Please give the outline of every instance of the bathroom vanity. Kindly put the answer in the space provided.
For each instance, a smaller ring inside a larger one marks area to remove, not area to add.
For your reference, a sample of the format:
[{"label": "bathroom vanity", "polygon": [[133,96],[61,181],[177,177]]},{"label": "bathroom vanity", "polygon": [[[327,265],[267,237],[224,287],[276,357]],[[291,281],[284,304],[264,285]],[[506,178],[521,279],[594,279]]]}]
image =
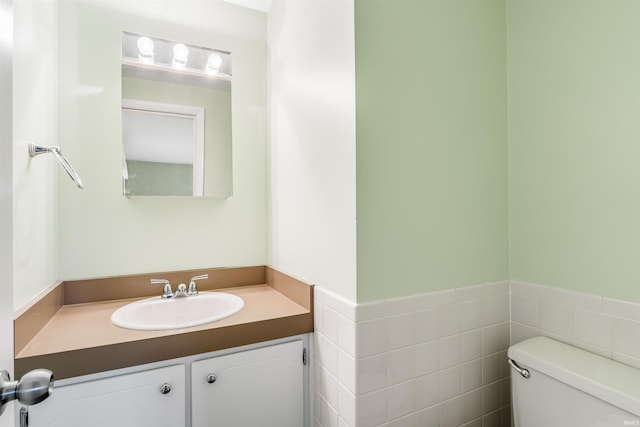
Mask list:
[{"label": "bathroom vanity", "polygon": [[296,427],[305,426],[305,406],[308,399],[305,394],[306,368],[303,356],[308,340],[306,336],[299,336],[289,340],[271,342],[245,348],[173,360],[153,365],[136,367],[62,381],[49,398],[40,404],[29,408],[29,427],[51,426],[66,427],[110,427],[116,425],[124,427],[157,426],[175,427],[236,426],[259,426]]},{"label": "bathroom vanity", "polygon": [[[16,377],[36,366],[53,370],[56,380],[53,394],[44,402],[28,409],[28,426],[168,426],[304,426],[308,424],[309,335],[313,330],[313,287],[267,267],[250,267],[235,269],[216,269],[131,276],[60,283],[16,319]],[[186,281],[190,275],[208,273],[210,278],[197,284],[201,291],[223,291],[239,296],[245,304],[240,312],[219,321],[189,328],[155,331],[143,331],[120,328],[110,322],[110,315],[120,307],[142,298],[158,294],[158,288],[149,285],[149,278],[162,275],[175,284]]]}]

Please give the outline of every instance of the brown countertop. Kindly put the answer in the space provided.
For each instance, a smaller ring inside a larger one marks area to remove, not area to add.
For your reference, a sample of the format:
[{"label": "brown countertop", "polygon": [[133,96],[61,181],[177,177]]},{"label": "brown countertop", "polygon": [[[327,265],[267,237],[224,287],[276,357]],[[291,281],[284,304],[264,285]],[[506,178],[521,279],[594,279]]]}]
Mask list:
[{"label": "brown countertop", "polygon": [[[63,303],[56,309],[37,309],[37,303],[31,311],[27,311],[16,320],[16,341],[15,374],[17,378],[32,369],[45,368],[52,370],[56,378],[61,379],[192,355],[306,333],[313,332],[313,287],[269,268],[264,267],[264,283],[254,283],[226,288],[219,284],[214,290],[235,294],[244,300],[245,305],[241,311],[231,316],[212,323],[188,328],[158,331],[142,331],[120,328],[110,323],[110,316],[116,309],[133,301],[148,297],[102,300],[65,305],[64,301],[77,300],[77,295],[60,297],[56,292],[64,292],[65,282],[60,284],[62,291],[56,289],[43,299],[62,299]],[[23,326],[30,320],[36,319],[37,328]],[[200,291],[213,290],[210,286],[201,286],[199,281]],[[68,286],[67,292],[74,287],[76,283]],[[215,269],[212,274],[220,273],[220,269]],[[259,275],[251,281],[260,281]],[[201,274],[202,270],[189,274]]]}]

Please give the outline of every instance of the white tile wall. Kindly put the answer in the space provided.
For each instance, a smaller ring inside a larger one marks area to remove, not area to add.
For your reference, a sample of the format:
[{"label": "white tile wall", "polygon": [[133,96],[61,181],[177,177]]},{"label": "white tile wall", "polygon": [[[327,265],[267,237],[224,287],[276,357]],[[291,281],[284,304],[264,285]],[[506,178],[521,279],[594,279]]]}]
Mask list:
[{"label": "white tile wall", "polygon": [[640,305],[628,302],[536,284],[513,281],[479,285],[357,305],[316,287],[315,312],[313,425],[319,427],[422,427],[439,426],[494,427],[511,426],[509,368],[506,362],[507,345],[538,335],[546,335],[633,366],[640,368]]},{"label": "white tile wall", "polygon": [[509,385],[509,371],[505,354],[509,343],[509,282],[498,282],[357,305],[347,301],[320,288],[315,287],[315,305],[316,321],[314,371],[314,426],[367,427],[477,426],[491,427],[510,426]]},{"label": "white tile wall", "polygon": [[536,284],[511,281],[511,343],[514,344],[528,338],[539,335],[545,335],[635,367],[640,368],[640,304],[612,299],[596,295],[572,291]]}]

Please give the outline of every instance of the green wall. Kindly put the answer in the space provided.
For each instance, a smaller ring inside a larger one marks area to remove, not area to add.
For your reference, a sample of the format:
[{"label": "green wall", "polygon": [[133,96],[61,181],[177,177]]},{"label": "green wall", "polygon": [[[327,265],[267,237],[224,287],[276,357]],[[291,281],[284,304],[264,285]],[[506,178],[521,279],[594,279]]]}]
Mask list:
[{"label": "green wall", "polygon": [[358,303],[504,279],[508,279],[507,232],[506,55],[505,1],[499,0],[355,0],[357,172],[357,245]]},{"label": "green wall", "polygon": [[[57,2],[59,32],[57,125],[60,145],[81,176],[85,187],[80,191],[67,183],[61,173],[57,200],[57,278],[62,280],[229,266],[263,265],[267,260],[267,139],[266,90],[267,55],[265,14],[222,1],[197,1],[163,0],[162,7],[150,7],[148,1],[66,0]],[[123,30],[233,52],[232,124],[233,196],[227,199],[205,198],[155,198],[135,199],[122,197],[121,63]]]},{"label": "green wall", "polygon": [[634,0],[508,0],[508,51],[510,276],[514,279],[544,284],[640,302],[640,1]]},{"label": "green wall", "polygon": [[640,2],[636,0],[356,0],[358,302],[363,302],[508,278],[640,302],[640,35]]}]

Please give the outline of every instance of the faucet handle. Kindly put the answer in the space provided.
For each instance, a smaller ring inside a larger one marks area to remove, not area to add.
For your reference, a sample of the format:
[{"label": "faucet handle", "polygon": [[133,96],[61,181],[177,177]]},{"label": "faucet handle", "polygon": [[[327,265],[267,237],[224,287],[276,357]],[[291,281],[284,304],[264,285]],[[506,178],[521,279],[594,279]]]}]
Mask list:
[{"label": "faucet handle", "polygon": [[208,274],[204,274],[202,275],[196,276],[191,278],[189,285],[188,292],[187,290],[187,295],[197,295],[198,291],[195,283],[197,280],[208,279]]},{"label": "faucet handle", "polygon": [[164,299],[172,298],[174,295],[172,291],[171,286],[169,281],[164,279],[150,279],[150,283],[153,284],[164,284],[163,294],[160,296]]}]

